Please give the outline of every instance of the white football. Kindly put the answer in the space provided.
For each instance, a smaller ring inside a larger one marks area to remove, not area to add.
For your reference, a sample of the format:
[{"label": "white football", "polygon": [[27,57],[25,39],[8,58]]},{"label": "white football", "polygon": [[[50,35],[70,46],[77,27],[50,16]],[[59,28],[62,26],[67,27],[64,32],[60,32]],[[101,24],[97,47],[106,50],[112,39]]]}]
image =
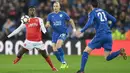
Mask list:
[{"label": "white football", "polygon": [[29,16],[27,15],[25,15],[21,17],[21,22],[23,23],[27,23],[29,20]]}]

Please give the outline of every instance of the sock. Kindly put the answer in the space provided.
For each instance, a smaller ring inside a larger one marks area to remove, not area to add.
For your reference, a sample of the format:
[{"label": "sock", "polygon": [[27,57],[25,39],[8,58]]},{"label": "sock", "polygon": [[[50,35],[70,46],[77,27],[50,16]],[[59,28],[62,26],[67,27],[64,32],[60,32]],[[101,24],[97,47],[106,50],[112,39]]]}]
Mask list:
[{"label": "sock", "polygon": [[117,51],[112,53],[108,56],[107,55],[107,59],[105,60],[109,61],[115,58],[120,54],[120,50]]},{"label": "sock", "polygon": [[62,63],[66,63],[65,59],[64,58],[64,52],[62,48],[59,48],[58,51],[59,52]]},{"label": "sock", "polygon": [[83,52],[82,56],[81,65],[80,71],[82,71],[80,72],[84,71],[85,66],[88,59],[88,55],[90,55],[86,52]]},{"label": "sock", "polygon": [[46,58],[45,58],[48,63],[49,64],[51,68],[55,68],[54,67],[51,60],[49,56]]},{"label": "sock", "polygon": [[62,62],[60,56],[60,55],[58,51],[54,51],[54,54],[59,61]]}]

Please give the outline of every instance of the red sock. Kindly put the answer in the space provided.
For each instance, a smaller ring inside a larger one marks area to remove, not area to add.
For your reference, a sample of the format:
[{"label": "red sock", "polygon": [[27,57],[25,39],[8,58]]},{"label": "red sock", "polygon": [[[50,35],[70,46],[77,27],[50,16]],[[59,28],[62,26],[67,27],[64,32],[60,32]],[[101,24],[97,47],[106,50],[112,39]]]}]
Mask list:
[{"label": "red sock", "polygon": [[49,64],[51,68],[55,68],[54,67],[49,56],[46,58],[45,58],[48,63]]}]

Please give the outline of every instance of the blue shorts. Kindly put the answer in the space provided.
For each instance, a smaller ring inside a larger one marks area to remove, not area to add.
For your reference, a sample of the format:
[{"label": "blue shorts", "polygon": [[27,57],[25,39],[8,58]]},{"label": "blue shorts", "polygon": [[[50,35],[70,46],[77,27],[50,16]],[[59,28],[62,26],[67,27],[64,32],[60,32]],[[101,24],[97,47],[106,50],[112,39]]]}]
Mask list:
[{"label": "blue shorts", "polygon": [[96,49],[94,48],[98,49],[102,47],[103,47],[105,51],[111,51],[112,49],[112,35],[110,34],[103,34],[101,35],[95,35],[95,36],[88,45],[88,47],[92,48],[90,49]]},{"label": "blue shorts", "polygon": [[67,37],[67,33],[63,33],[61,34],[53,32],[52,37],[52,43],[56,43],[58,39],[59,41],[59,39],[65,41]]}]

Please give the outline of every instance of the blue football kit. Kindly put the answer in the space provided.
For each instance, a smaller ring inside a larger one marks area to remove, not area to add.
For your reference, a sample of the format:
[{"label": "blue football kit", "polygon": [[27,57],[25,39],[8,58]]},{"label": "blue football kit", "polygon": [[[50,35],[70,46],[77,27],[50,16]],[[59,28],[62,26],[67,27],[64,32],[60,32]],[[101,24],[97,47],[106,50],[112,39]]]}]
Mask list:
[{"label": "blue football kit", "polygon": [[[94,29],[95,27],[96,33],[94,37],[88,45],[91,49],[99,48],[103,47],[105,50],[106,51],[111,51],[112,49],[112,37],[110,28],[111,28],[116,21],[116,19],[111,15],[105,11],[99,8],[95,8],[94,10],[89,13],[88,17],[88,21],[84,27],[81,31],[82,32],[84,32],[88,27],[89,29],[89,26],[93,25]],[[109,28],[108,24],[108,20],[111,20],[113,23]]]},{"label": "blue football kit", "polygon": [[57,13],[53,12],[48,15],[48,17],[47,21],[49,21],[52,28],[53,29],[52,40],[53,43],[56,43],[58,39],[62,39],[64,41],[66,39],[68,32],[68,28],[66,24],[67,23],[65,22],[70,20],[70,18],[66,12],[61,11]]},{"label": "blue football kit", "polygon": [[[92,39],[88,45],[88,47],[92,49],[92,50],[96,48],[99,48],[103,47],[105,51],[110,52],[112,49],[112,37],[111,33],[110,28],[112,28],[116,22],[116,21],[115,17],[114,17],[105,11],[99,8],[93,8],[95,9],[91,11],[88,16],[88,21],[81,31],[79,32],[86,32],[84,31],[88,29],[86,28],[90,28],[88,27],[93,25],[96,31],[96,33],[93,39]],[[84,51],[82,55],[81,64],[80,70],[76,73],[84,73],[84,70],[86,63],[87,62],[89,53],[85,51]],[[106,57],[106,60],[109,61],[115,58],[119,55],[120,55],[121,51],[119,50],[115,52],[113,52]],[[111,20],[112,22],[111,26],[109,28],[108,24],[108,20]]]},{"label": "blue football kit", "polygon": [[[51,26],[53,30],[52,37],[52,43],[55,43],[56,44],[58,40],[62,40],[65,41],[67,37],[68,32],[68,28],[66,22],[67,21],[71,20],[70,19],[70,18],[66,12],[61,11],[57,13],[53,12],[48,15],[47,21],[49,21]],[[56,56],[57,60],[58,60],[62,63],[61,68],[68,68],[68,66],[64,58],[64,52],[62,48],[62,47],[58,48],[57,47],[57,51],[54,51],[54,55]]]}]

